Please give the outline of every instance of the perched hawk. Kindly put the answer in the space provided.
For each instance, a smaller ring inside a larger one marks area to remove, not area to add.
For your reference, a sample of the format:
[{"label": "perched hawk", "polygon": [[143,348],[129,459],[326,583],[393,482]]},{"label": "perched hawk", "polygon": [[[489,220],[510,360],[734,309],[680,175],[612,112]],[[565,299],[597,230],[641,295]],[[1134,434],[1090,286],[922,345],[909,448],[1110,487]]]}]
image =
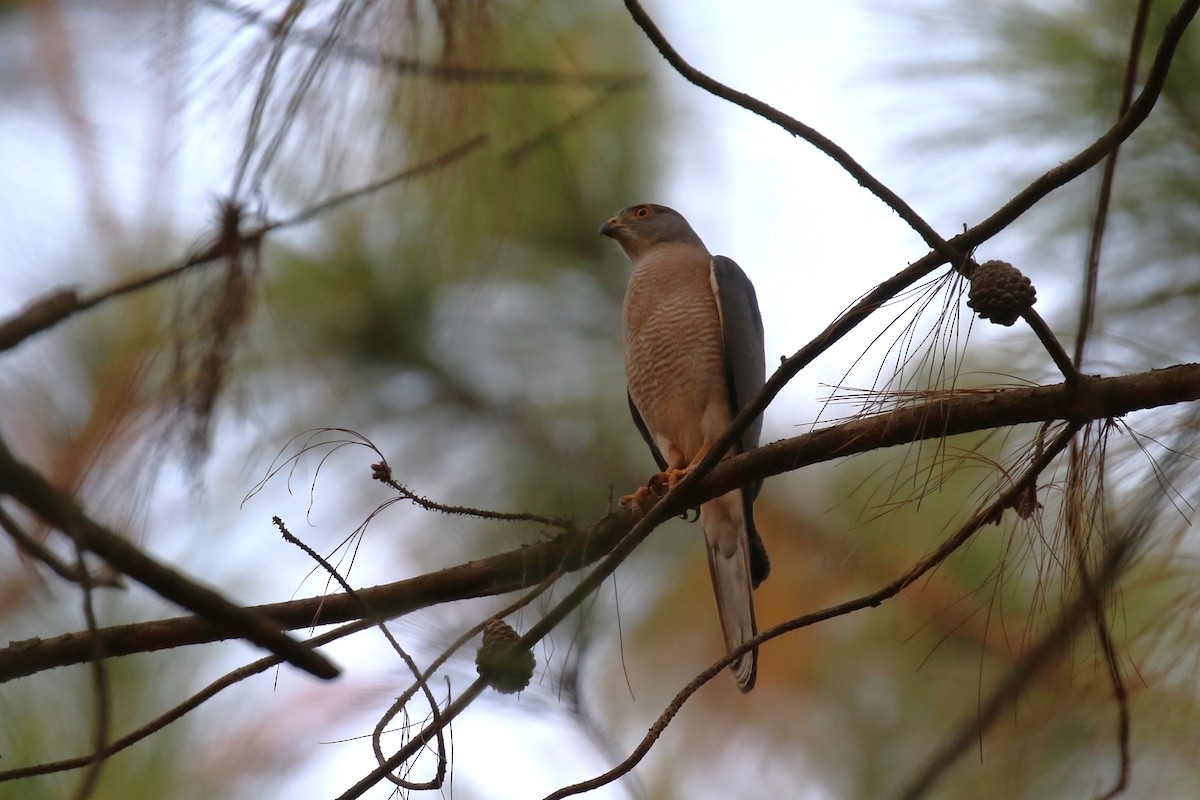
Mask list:
[{"label": "perched hawk", "polygon": [[[765,362],[763,328],[754,288],[741,268],[728,257],[712,255],[681,214],[662,205],[644,204],[627,207],[601,227],[600,232],[617,240],[633,265],[624,300],[623,322],[629,403],[635,423],[651,449],[661,472],[650,484],[674,486],[708,452],[733,419],[765,382]],[[752,591],[769,573],[769,561],[754,524],[753,503],[761,483],[704,502],[698,515],[705,534],[709,566],[726,647],[730,651],[756,635]],[[752,649],[730,667],[742,692],[754,687],[758,652]],[[742,452],[758,446],[762,418],[750,425],[730,452]],[[648,490],[644,488],[624,502],[638,502]]]}]

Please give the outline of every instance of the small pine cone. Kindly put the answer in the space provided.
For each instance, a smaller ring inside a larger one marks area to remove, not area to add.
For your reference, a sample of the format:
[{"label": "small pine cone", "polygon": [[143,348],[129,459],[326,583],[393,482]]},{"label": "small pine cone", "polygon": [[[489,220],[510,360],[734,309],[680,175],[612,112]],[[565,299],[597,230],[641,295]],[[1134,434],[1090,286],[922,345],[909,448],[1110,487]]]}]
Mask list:
[{"label": "small pine cone", "polygon": [[1036,302],[1036,291],[1030,280],[1011,264],[1002,261],[992,260],[980,264],[972,273],[967,305],[979,314],[980,318],[1009,327]]},{"label": "small pine cone", "polygon": [[490,619],[484,624],[482,642],[477,652],[476,663],[478,674],[485,679],[492,688],[503,694],[515,693],[527,687],[532,677],[536,664],[535,656],[531,650],[517,646],[520,637],[512,628],[500,619]]}]

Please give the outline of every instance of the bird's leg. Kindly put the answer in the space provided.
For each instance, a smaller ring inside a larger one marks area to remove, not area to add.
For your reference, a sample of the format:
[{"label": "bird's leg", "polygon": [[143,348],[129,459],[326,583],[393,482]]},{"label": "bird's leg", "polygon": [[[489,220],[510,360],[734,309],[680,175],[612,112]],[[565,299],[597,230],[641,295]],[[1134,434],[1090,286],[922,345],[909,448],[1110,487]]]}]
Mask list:
[{"label": "bird's leg", "polygon": [[671,486],[668,474],[670,471],[657,473],[650,478],[645,486],[640,487],[631,495],[626,495],[619,498],[619,503],[625,507],[639,507],[644,500],[652,494],[660,496],[665,495]]},{"label": "bird's leg", "polygon": [[[670,466],[665,470],[654,475],[648,481],[646,486],[640,487],[631,495],[626,495],[619,498],[619,503],[624,507],[638,507],[650,494],[664,495],[682,481],[709,452],[712,448],[707,444],[701,447],[690,463],[683,467]],[[672,447],[671,458],[677,458],[676,463],[683,461],[682,455]]]}]

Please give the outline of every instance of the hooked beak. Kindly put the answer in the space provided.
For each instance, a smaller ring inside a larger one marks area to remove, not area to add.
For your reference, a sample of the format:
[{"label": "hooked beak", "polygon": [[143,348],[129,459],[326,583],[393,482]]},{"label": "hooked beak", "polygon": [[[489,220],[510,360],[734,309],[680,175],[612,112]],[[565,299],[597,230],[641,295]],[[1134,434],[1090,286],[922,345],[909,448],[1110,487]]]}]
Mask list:
[{"label": "hooked beak", "polygon": [[599,232],[602,235],[616,239],[620,224],[617,218],[613,216],[600,227]]}]

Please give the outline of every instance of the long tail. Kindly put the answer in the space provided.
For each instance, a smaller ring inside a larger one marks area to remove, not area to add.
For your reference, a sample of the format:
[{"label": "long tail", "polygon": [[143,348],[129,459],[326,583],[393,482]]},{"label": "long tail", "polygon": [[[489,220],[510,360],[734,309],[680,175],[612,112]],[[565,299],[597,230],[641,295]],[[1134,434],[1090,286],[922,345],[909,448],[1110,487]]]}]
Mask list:
[{"label": "long tail", "polygon": [[[736,490],[702,505],[699,517],[705,534],[709,567],[720,621],[727,651],[731,651],[757,634],[753,603],[750,564],[750,538],[743,510],[742,490]],[[747,652],[731,665],[731,671],[740,690],[748,693],[755,684],[758,652],[756,648]]]}]

